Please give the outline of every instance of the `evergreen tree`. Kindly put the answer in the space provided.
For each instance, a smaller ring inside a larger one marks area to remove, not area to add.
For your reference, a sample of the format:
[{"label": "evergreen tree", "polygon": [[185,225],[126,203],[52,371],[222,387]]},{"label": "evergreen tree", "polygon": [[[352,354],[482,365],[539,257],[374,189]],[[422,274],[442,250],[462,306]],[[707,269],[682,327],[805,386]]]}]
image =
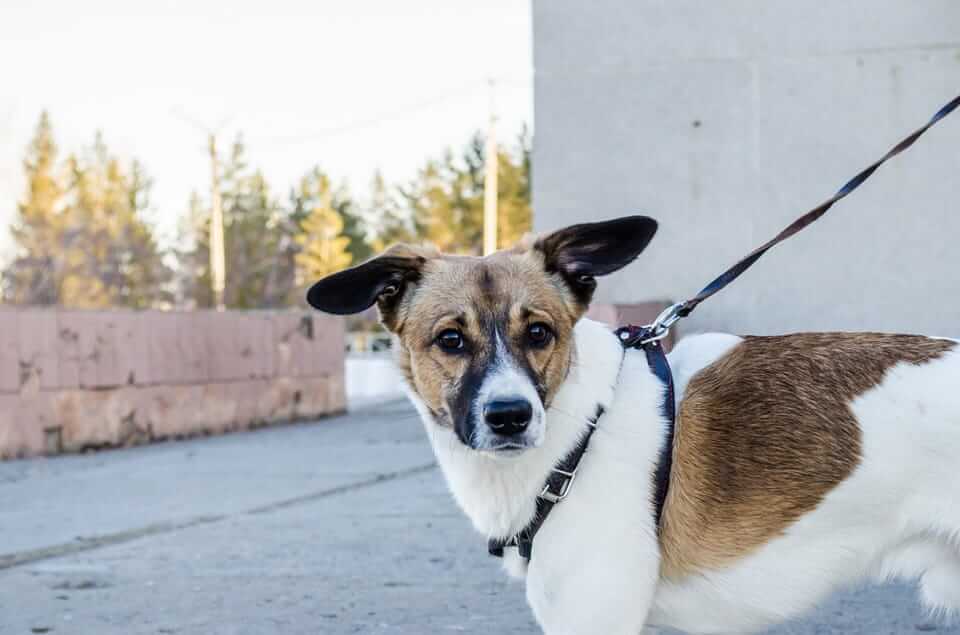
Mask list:
[{"label": "evergreen tree", "polygon": [[11,231],[16,247],[16,257],[3,275],[3,288],[5,300],[19,304],[50,305],[57,303],[59,295],[59,273],[62,269],[61,256],[62,220],[60,216],[64,193],[57,174],[57,147],[53,137],[52,127],[48,113],[43,111],[23,163],[27,184],[26,198],[18,205],[17,213]]},{"label": "evergreen tree", "polygon": [[348,238],[348,250],[354,262],[362,262],[373,255],[373,250],[367,236],[367,224],[344,185],[334,187],[327,175],[320,168],[315,166],[302,177],[299,184],[291,196],[291,218],[299,224],[314,210],[328,204],[341,218],[343,225],[342,233]]},{"label": "evergreen tree", "polygon": [[415,181],[400,191],[410,211],[414,226],[420,239],[432,243],[445,252],[456,253],[479,253],[479,247],[482,241],[482,180],[480,191],[476,190],[478,183],[470,171],[457,163],[449,150],[441,159],[428,161],[420,171]]},{"label": "evergreen tree", "polygon": [[349,251],[350,238],[344,234],[344,224],[342,216],[327,201],[314,208],[301,223],[301,233],[295,238],[301,250],[295,256],[298,274],[297,278],[300,285],[304,286],[347,267],[352,263],[352,256]]},{"label": "evergreen tree", "polygon": [[531,156],[530,137],[525,127],[518,138],[514,148],[499,152],[498,161],[498,248],[507,248],[515,244],[526,234],[532,230],[531,183]]},{"label": "evergreen tree", "polygon": [[[433,243],[444,252],[478,254],[481,249],[483,233],[483,196],[485,177],[485,146],[483,137],[476,133],[458,159],[449,151],[440,159],[429,160],[409,186],[401,190],[417,238]],[[508,247],[516,243],[532,226],[530,199],[530,153],[528,136],[524,131],[516,147],[498,152],[498,248]]]},{"label": "evergreen tree", "polygon": [[209,245],[210,211],[198,193],[194,190],[190,197],[186,213],[181,217],[179,225],[179,244],[175,249],[177,278],[176,283],[178,304],[188,308],[199,307],[213,307],[211,272],[209,266]]},{"label": "evergreen tree", "polygon": [[111,155],[99,133],[92,147],[78,155],[70,155],[62,168],[56,165],[56,150],[48,117],[43,114],[25,162],[28,184],[26,199],[19,207],[13,233],[19,252],[5,275],[6,296],[12,301],[27,304],[58,304],[69,307],[98,308],[114,306],[145,307],[165,301],[170,274],[144,215],[148,208],[150,181],[137,161],[127,167]]},{"label": "evergreen tree", "polygon": [[[298,249],[293,239],[297,226],[272,195],[263,173],[250,168],[242,138],[237,137],[224,164],[220,187],[224,219],[226,274],[224,299],[227,307],[243,309],[283,307],[290,302],[294,285],[294,255]],[[213,303],[210,281],[209,260],[210,209],[195,192],[191,197],[187,218],[181,230],[181,246],[178,252],[180,301],[189,306],[210,307]]]},{"label": "evergreen tree", "polygon": [[293,198],[293,210],[291,216],[298,223],[296,239],[299,250],[295,257],[297,268],[297,284],[301,289],[320,278],[349,266],[352,262],[366,259],[372,253],[365,237],[359,234],[359,229],[362,225],[358,217],[350,212],[353,204],[344,187],[334,188],[329,178],[317,166],[302,177],[298,189]]},{"label": "evergreen tree", "polygon": [[366,216],[372,237],[370,242],[374,251],[379,252],[396,243],[408,243],[417,241],[417,231],[410,216],[409,210],[402,208],[394,192],[386,182],[379,169],[375,173],[371,186],[370,201]]},{"label": "evergreen tree", "polygon": [[111,154],[99,133],[92,147],[79,156],[71,155],[67,160],[69,179],[66,204],[63,213],[68,232],[64,242],[67,266],[60,284],[60,302],[66,306],[85,308],[116,306],[144,308],[166,300],[167,292],[165,287],[171,276],[145,218],[149,205],[150,180],[136,160],[127,169]]},{"label": "evergreen tree", "polygon": [[282,232],[277,231],[281,226],[281,208],[272,197],[264,175],[259,171],[251,171],[246,160],[245,149],[242,139],[238,138],[232,148],[231,154],[225,166],[221,190],[224,218],[227,280],[226,278],[225,302],[228,307],[247,309],[282,306],[286,303],[287,286],[280,284],[280,269],[289,268],[289,254],[284,244]]}]

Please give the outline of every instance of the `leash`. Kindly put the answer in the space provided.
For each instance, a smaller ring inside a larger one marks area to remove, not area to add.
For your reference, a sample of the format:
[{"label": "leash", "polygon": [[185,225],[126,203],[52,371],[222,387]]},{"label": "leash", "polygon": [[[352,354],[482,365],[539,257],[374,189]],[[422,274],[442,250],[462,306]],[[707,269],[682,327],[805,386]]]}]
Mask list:
[{"label": "leash", "polygon": [[[676,420],[676,406],[673,376],[661,341],[669,335],[670,330],[679,320],[688,316],[704,301],[728,286],[761,258],[767,251],[796,234],[822,217],[837,202],[847,196],[861,185],[884,163],[909,148],[930,128],[960,106],[960,95],[937,111],[929,121],[898,143],[882,157],[864,169],[842,186],[833,196],[804,214],[771,239],[734,264],[709,283],[695,296],[666,308],[650,325],[640,326],[627,325],[618,329],[615,333],[624,349],[640,349],[644,351],[650,371],[665,385],[661,413],[667,424],[667,431],[654,474],[653,490],[656,530],[660,534],[662,514],[669,488]],[[489,554],[501,557],[505,546],[518,546],[522,558],[531,559],[533,538],[554,506],[568,495],[580,461],[603,412],[600,408],[595,419],[590,420],[587,433],[578,445],[552,472],[537,500],[537,512],[529,525],[518,534],[505,540],[491,539],[488,543]],[[563,475],[570,476],[565,481]]]},{"label": "leash", "polygon": [[751,252],[733,265],[708,284],[692,298],[668,308],[650,325],[653,335],[665,335],[672,325],[680,319],[687,317],[705,300],[714,295],[730,284],[754,264],[770,249],[789,238],[819,219],[838,201],[846,197],[861,185],[884,163],[907,149],[932,126],[955,110],[960,104],[960,95],[944,106],[924,125],[909,135],[897,144],[881,158],[860,172],[840,188],[837,193],[796,220],[773,238]]}]

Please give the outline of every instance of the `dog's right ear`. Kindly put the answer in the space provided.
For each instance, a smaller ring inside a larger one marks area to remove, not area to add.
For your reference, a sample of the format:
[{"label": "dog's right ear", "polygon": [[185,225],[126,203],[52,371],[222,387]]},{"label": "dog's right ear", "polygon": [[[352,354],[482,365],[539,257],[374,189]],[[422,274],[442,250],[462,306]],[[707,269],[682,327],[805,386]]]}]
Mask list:
[{"label": "dog's right ear", "polygon": [[342,315],[359,313],[377,303],[382,320],[389,329],[397,306],[404,295],[420,278],[424,266],[434,254],[424,249],[418,249],[405,245],[395,245],[382,254],[359,265],[328,276],[313,284],[307,294],[307,301],[313,307],[324,312]]}]

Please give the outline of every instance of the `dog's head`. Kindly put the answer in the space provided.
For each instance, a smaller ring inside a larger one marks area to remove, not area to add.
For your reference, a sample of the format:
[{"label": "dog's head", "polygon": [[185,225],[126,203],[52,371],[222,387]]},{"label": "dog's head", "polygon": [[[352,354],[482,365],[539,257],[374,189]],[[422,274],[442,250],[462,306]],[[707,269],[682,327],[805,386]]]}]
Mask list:
[{"label": "dog's head", "polygon": [[450,427],[463,444],[478,451],[512,453],[541,445],[545,432],[545,411],[567,375],[572,359],[574,325],[586,311],[596,286],[596,277],[611,273],[630,263],[641,253],[656,232],[657,222],[647,217],[635,216],[604,222],[575,225],[486,257],[447,256],[430,249],[399,245],[362,264],[321,279],[308,292],[308,302],[317,309],[336,314],[358,313],[377,303],[383,325],[398,337],[398,360],[412,389],[432,414],[436,425]]}]

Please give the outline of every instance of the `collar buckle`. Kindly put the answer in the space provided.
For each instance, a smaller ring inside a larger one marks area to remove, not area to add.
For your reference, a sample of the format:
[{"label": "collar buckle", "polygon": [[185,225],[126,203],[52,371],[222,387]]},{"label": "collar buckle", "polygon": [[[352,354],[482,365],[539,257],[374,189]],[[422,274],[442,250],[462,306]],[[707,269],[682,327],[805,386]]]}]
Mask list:
[{"label": "collar buckle", "polygon": [[576,476],[576,469],[569,471],[554,468],[552,472],[559,474],[564,478],[560,483],[559,489],[556,493],[551,490],[552,479],[548,480],[537,497],[553,504],[559,503],[567,497],[571,489],[572,484]]},{"label": "collar buckle", "polygon": [[604,410],[603,406],[598,404],[595,416],[588,420],[587,430],[577,445],[558,467],[553,468],[536,500],[536,512],[530,523],[518,533],[504,539],[492,538],[488,539],[488,551],[492,556],[503,557],[505,547],[517,547],[520,557],[530,561],[532,554],[533,539],[554,506],[569,495],[581,461],[587,449],[591,437]]}]

